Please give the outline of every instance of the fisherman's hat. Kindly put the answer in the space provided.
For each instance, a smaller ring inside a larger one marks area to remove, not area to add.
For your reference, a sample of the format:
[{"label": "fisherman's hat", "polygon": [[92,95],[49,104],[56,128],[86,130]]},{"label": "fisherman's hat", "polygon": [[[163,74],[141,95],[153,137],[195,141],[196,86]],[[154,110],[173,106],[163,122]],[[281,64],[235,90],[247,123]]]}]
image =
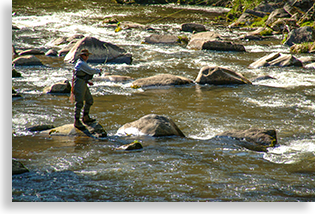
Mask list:
[{"label": "fisherman's hat", "polygon": [[90,55],[93,53],[91,53],[86,49],[82,49],[79,55]]}]

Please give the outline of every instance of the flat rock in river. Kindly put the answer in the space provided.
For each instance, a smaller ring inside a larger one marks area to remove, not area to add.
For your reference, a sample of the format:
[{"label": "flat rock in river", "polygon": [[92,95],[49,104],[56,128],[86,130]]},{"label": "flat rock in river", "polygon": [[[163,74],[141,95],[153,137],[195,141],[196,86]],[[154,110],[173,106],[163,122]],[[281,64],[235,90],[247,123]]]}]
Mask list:
[{"label": "flat rock in river", "polygon": [[272,129],[268,130],[264,129],[260,129],[252,128],[251,129],[243,130],[234,130],[223,132],[217,135],[216,137],[230,137],[240,142],[240,145],[251,150],[260,151],[266,151],[266,148],[276,146],[277,142],[276,130]]},{"label": "flat rock in river", "polygon": [[153,34],[145,38],[144,42],[150,44],[173,44],[180,43],[179,38],[177,36],[173,35],[165,35]]},{"label": "flat rock in river", "polygon": [[165,86],[169,86],[182,85],[194,83],[192,82],[194,81],[185,77],[178,76],[169,74],[159,74],[151,77],[150,77],[138,79],[133,82],[131,87],[135,88],[142,87],[146,87]]},{"label": "flat rock in river", "polygon": [[85,128],[85,130],[80,130],[76,128],[75,128],[73,124],[68,124],[54,128],[40,132],[41,135],[54,136],[86,136],[95,138],[96,137],[105,137],[108,135],[107,134],[103,127],[98,122],[94,122],[94,123],[88,125],[84,124]]},{"label": "flat rock in river", "polygon": [[118,129],[117,133],[118,135],[122,135],[147,136],[155,137],[170,136],[175,136],[186,137],[173,121],[172,119],[166,116],[164,116],[153,114],[149,114],[133,122],[127,123]]},{"label": "flat rock in river", "polygon": [[192,36],[187,46],[190,49],[202,50],[206,50],[227,51],[233,51],[244,52],[246,51],[244,46],[240,44],[237,44],[231,41],[223,40],[220,36],[220,35],[214,32],[200,32],[202,33],[197,33]]}]

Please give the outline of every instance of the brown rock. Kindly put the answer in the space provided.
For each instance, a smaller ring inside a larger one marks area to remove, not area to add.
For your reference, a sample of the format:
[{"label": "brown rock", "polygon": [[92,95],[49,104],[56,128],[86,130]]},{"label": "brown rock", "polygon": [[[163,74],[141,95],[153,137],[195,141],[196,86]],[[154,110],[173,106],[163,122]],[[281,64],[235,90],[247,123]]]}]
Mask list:
[{"label": "brown rock", "polygon": [[149,114],[135,121],[124,125],[118,129],[117,134],[122,135],[130,135],[143,136],[141,135],[154,137],[171,136],[176,136],[185,137],[185,136],[177,126],[170,118],[166,116],[162,116],[154,114]]},{"label": "brown rock", "polygon": [[216,66],[206,66],[202,68],[201,68],[199,73],[195,81],[196,83],[203,84],[223,85],[238,84],[251,84],[251,81],[244,77],[240,74],[231,70],[222,67]]}]

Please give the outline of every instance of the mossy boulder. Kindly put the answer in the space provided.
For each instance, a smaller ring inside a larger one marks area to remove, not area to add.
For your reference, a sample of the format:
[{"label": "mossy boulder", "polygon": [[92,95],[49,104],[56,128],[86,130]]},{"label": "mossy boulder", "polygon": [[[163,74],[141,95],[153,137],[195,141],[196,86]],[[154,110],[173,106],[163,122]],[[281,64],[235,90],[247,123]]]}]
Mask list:
[{"label": "mossy boulder", "polygon": [[20,174],[25,173],[30,171],[20,162],[14,159],[12,159],[12,175]]}]

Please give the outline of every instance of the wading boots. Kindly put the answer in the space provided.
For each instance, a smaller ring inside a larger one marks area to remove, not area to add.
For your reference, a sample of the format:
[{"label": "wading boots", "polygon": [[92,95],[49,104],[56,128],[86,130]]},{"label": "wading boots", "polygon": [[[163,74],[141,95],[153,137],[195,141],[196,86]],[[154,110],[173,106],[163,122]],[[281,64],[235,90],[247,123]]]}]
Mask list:
[{"label": "wading boots", "polygon": [[76,128],[80,130],[85,129],[85,127],[80,120],[81,119],[75,119],[74,125],[75,127]]},{"label": "wading boots", "polygon": [[83,123],[88,124],[92,123],[96,121],[97,120],[89,117],[91,116],[87,115],[84,115],[82,119]]}]

